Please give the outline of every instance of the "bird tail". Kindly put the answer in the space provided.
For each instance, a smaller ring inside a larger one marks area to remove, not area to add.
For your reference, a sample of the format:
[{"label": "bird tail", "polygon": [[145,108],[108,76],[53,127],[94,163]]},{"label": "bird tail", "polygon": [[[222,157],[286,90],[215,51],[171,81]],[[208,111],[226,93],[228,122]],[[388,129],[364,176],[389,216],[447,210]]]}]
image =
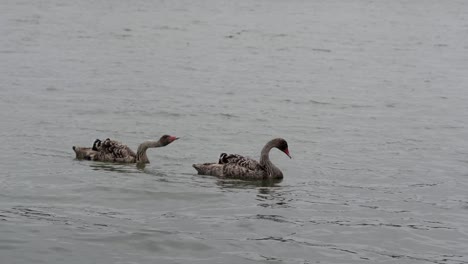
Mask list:
[{"label": "bird tail", "polygon": [[192,166],[197,170],[198,174],[203,175],[219,176],[223,176],[223,166],[222,164],[212,163],[205,163],[203,164],[193,164]]}]

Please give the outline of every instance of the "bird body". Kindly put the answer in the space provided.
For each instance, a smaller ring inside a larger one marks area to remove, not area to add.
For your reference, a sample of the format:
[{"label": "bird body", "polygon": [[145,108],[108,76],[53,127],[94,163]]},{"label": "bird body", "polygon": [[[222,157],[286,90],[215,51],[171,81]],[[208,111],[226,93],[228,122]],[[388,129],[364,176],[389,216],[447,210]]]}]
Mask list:
[{"label": "bird body", "polygon": [[261,152],[260,162],[237,154],[230,154],[222,153],[219,158],[218,163],[213,163],[193,164],[193,167],[197,170],[198,174],[217,176],[219,177],[246,180],[283,179],[283,173],[273,164],[271,162],[269,158],[269,153],[272,148],[277,148],[290,157],[287,142],[281,138],[275,138],[277,139],[270,140],[263,148]]},{"label": "bird body", "polygon": [[178,138],[173,136],[164,135],[157,141],[146,141],[140,144],[136,153],[127,146],[119,142],[108,138],[103,141],[96,139],[92,148],[78,147],[73,146],[77,159],[83,159],[106,162],[127,163],[150,163],[145,151],[149,148],[163,147],[171,143]]},{"label": "bird body", "polygon": [[[127,146],[117,141],[113,140],[109,139],[104,140],[101,145],[97,148],[97,152],[92,160],[107,162],[128,163],[135,163],[137,157],[136,153]],[[150,163],[148,162],[142,161],[145,163]]]}]

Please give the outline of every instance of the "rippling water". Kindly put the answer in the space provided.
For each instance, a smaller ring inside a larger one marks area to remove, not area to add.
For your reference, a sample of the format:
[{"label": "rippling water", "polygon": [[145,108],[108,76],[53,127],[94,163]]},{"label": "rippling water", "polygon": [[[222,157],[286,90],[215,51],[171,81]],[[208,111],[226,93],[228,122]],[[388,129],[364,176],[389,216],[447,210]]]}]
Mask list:
[{"label": "rippling water", "polygon": [[[404,263],[468,263],[468,140],[468,89],[468,4],[464,1],[234,1],[43,1],[1,1],[0,6],[0,103],[1,116],[0,252],[2,263]],[[285,180],[275,183],[249,183],[196,175],[191,163],[215,161],[222,151],[257,157],[262,146],[272,137],[283,137],[288,141],[293,160],[274,149],[270,157],[283,170]],[[75,160],[71,145],[90,146],[95,138],[115,138],[134,148],[143,140],[156,139],[166,133],[181,137],[180,141],[148,153],[152,164],[140,167]]]}]

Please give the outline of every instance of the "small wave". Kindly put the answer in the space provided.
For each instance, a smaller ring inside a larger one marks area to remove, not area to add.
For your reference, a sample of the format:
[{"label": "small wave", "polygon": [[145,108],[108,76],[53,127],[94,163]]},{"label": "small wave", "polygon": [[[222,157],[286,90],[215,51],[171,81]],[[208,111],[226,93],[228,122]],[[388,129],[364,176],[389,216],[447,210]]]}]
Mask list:
[{"label": "small wave", "polygon": [[59,89],[53,86],[50,86],[45,89],[45,90],[49,92],[59,91]]},{"label": "small wave", "polygon": [[[278,184],[283,180],[271,180],[247,181],[232,179],[218,179],[216,183],[219,186],[226,189],[250,189],[260,187],[273,187],[278,186]],[[209,178],[213,178],[215,177],[209,176]]]},{"label": "small wave", "polygon": [[69,225],[73,223],[72,219],[62,216],[57,215],[54,213],[44,210],[47,208],[42,208],[34,207],[34,208],[22,206],[15,206],[10,209],[5,210],[1,210],[0,213],[3,217],[2,216],[3,220],[11,222],[16,222],[21,219],[28,221],[41,222],[45,222],[51,224],[60,224]]},{"label": "small wave", "polygon": [[324,52],[329,53],[333,50],[321,48],[312,48],[312,51],[320,52]]},{"label": "small wave", "polygon": [[277,34],[272,34],[271,37],[274,38],[279,38],[288,37],[288,34],[284,33],[281,33]]},{"label": "small wave", "polygon": [[[307,246],[310,247],[314,247],[325,248],[330,250],[343,252],[348,253],[355,255],[362,255],[359,252],[348,248],[344,248],[344,247],[332,244],[324,243],[311,242],[307,241],[290,238],[279,237],[269,236],[269,237],[250,239],[247,240],[268,241],[276,241],[284,243],[290,243]],[[368,260],[368,258],[364,256],[362,256],[359,258]]]},{"label": "small wave", "polygon": [[87,162],[92,169],[96,171],[105,171],[122,173],[126,174],[137,173],[141,173],[133,163],[127,164],[121,163],[123,164],[117,163],[113,163],[97,162],[93,162],[89,163],[87,160]]},{"label": "small wave", "polygon": [[441,182],[439,183],[422,183],[412,184],[408,186],[410,187],[414,187],[418,188],[431,187],[436,186],[443,183]]},{"label": "small wave", "polygon": [[183,114],[172,112],[164,111],[160,111],[155,114],[169,117],[181,117],[182,115]]},{"label": "small wave", "polygon": [[332,103],[318,101],[314,100],[309,100],[308,102],[312,104],[323,105],[329,105]]},{"label": "small wave", "polygon": [[160,26],[154,27],[154,29],[166,31],[187,31],[187,29],[185,28],[173,26],[163,25],[164,26]]},{"label": "small wave", "polygon": [[353,108],[357,109],[362,108],[371,108],[375,107],[371,105],[367,105],[353,104],[349,104],[351,105],[346,105],[341,107],[341,109],[346,109]]},{"label": "small wave", "polygon": [[293,223],[293,222],[286,220],[283,216],[277,215],[269,215],[257,214],[257,215],[253,217],[253,218],[261,220],[266,220],[281,223]]},{"label": "small wave", "polygon": [[430,263],[440,264],[442,263],[467,264],[468,262],[468,261],[463,260],[464,256],[460,255],[446,255],[434,256],[431,258],[424,257],[420,256],[414,256],[396,253],[394,252],[390,252],[375,250],[364,250],[368,252],[369,252],[383,256],[389,257],[394,259],[398,259],[401,261],[405,260],[405,259],[409,261],[422,261]]},{"label": "small wave", "polygon": [[298,101],[289,99],[285,99],[281,101],[283,102],[290,103],[298,105],[308,104],[321,105],[331,105],[331,103],[327,102],[320,101],[311,99],[312,100],[304,101]]},{"label": "small wave", "polygon": [[312,48],[308,46],[298,46],[294,47],[294,48],[306,51],[320,52],[327,53],[331,53],[332,51],[331,49],[323,48]]},{"label": "small wave", "polygon": [[120,232],[117,234],[95,236],[94,234],[85,234],[80,237],[76,237],[77,240],[92,242],[103,242],[122,243],[126,245],[131,245],[139,249],[143,249],[152,252],[164,251],[169,248],[179,251],[181,250],[196,251],[203,251],[212,249],[212,247],[194,237],[190,240],[186,239],[173,239],[172,236],[178,235],[179,231],[161,232],[155,234],[155,231],[147,232],[140,232],[144,230],[141,230],[137,232]]},{"label": "small wave", "polygon": [[323,224],[328,225],[334,225],[350,227],[360,227],[358,226],[367,227],[379,227],[402,228],[406,228],[420,230],[444,229],[454,230],[450,227],[445,226],[441,223],[432,222],[427,224],[405,224],[387,223],[381,222],[377,220],[373,221],[372,220],[363,222],[359,221],[354,222],[350,220],[336,220],[332,221],[328,220],[311,220],[310,222],[314,224],[321,225]]},{"label": "small wave", "polygon": [[235,118],[239,118],[239,116],[233,114],[225,113],[218,113],[217,115],[222,117],[225,118],[230,119]]}]

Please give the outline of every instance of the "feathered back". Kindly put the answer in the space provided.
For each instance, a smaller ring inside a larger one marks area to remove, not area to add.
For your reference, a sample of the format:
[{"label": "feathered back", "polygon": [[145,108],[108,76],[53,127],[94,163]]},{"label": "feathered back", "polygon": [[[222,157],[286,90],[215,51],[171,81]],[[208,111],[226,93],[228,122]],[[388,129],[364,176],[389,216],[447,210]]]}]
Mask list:
[{"label": "feathered back", "polygon": [[245,157],[237,154],[230,154],[222,153],[219,158],[218,164],[234,164],[251,170],[255,170],[262,169],[262,167],[259,162],[250,158]]},{"label": "feathered back", "polygon": [[99,150],[94,160],[104,161],[119,162],[134,162],[136,158],[136,154],[126,145],[114,140],[107,139],[100,144]]}]

